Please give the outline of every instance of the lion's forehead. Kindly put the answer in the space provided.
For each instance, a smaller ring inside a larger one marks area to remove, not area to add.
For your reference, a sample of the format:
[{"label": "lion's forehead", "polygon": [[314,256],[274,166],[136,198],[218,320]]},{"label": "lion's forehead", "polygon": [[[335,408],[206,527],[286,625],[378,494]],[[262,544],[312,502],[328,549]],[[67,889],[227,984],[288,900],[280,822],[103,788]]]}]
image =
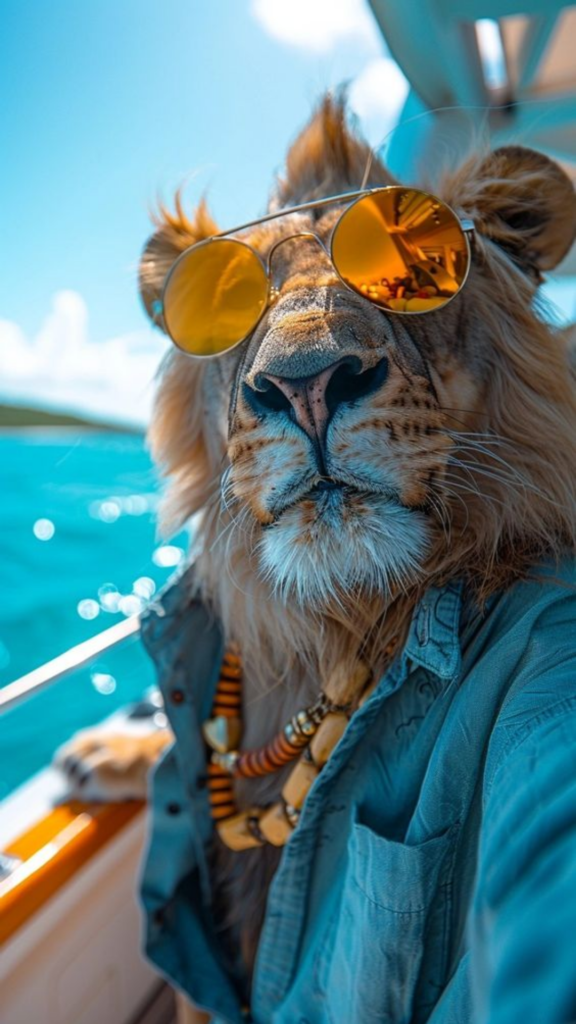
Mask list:
[{"label": "lion's forehead", "polygon": [[[328,243],[334,226],[346,207],[340,204],[325,211],[321,210],[302,212],[289,212],[280,215],[277,219],[256,225],[234,236],[252,247],[264,258],[279,244],[293,237],[308,233],[316,235],[324,244]],[[283,258],[297,260],[302,257],[301,247],[282,246]]]}]

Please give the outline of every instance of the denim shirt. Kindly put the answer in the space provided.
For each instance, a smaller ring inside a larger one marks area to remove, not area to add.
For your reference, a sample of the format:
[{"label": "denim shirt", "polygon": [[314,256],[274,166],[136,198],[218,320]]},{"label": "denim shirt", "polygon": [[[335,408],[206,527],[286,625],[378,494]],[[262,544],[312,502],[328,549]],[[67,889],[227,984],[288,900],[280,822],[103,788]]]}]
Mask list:
[{"label": "denim shirt", "polygon": [[199,726],[209,715],[224,646],[218,625],[199,601],[191,600],[187,573],[148,611],[143,640],[155,660],[175,741],[155,771],[152,790],[151,835],[141,886],[147,919],[146,953],[164,975],[219,1022],[270,1024],[405,1024],[429,1021],[433,1024],[565,1024],[576,1016],[576,571],[571,561],[558,570],[538,570],[478,611],[460,583],[428,591],[416,609],[405,648],[357,713],[307,796],[300,822],[286,846],[270,890],[256,963],[250,1008],[241,1007],[232,976],[227,972],[214,925],[206,853],[213,829],[203,777],[207,758]]}]

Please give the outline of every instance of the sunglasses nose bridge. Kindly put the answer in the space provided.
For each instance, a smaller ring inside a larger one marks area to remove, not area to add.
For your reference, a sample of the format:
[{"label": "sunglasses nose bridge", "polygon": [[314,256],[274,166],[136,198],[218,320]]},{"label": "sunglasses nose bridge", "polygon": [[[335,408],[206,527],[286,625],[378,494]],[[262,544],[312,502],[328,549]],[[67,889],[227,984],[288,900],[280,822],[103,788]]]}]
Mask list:
[{"label": "sunglasses nose bridge", "polygon": [[306,238],[316,241],[324,253],[332,263],[331,258],[330,251],[320,237],[316,233],[307,231],[297,232],[279,240],[272,246],[267,255],[266,262],[266,269],[269,277],[272,277],[273,259],[279,248],[288,242],[298,238]]}]

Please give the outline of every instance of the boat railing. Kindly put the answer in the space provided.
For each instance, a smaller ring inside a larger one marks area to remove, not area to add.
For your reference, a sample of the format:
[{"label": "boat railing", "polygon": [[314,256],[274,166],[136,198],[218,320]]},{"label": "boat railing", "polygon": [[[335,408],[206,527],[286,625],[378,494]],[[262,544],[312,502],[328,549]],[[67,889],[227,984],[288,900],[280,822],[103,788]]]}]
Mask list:
[{"label": "boat railing", "polygon": [[135,614],[101,632],[95,636],[72,647],[62,654],[0,688],[0,713],[9,710],[79,668],[85,666],[107,651],[136,638],[140,633],[141,618],[140,614]]}]

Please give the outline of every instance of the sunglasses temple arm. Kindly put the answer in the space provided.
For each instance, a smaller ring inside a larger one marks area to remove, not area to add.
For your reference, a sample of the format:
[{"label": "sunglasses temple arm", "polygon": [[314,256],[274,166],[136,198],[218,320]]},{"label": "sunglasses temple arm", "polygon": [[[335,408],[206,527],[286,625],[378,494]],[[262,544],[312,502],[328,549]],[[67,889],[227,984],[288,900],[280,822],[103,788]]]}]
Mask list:
[{"label": "sunglasses temple arm", "polygon": [[221,233],[217,234],[211,237],[217,238],[224,237],[239,232],[248,228],[254,226],[274,220],[293,213],[303,212],[312,209],[326,206],[348,200],[353,200],[377,190],[371,189],[361,189],[363,190],[353,192],[340,194],[332,197],[314,200],[285,209],[280,210],[263,216],[249,222],[247,222]]},{"label": "sunglasses temple arm", "polygon": [[[293,213],[304,212],[311,209],[319,208],[344,201],[351,201],[372,193],[382,191],[381,188],[362,189],[358,191],[340,194],[332,197],[310,201],[293,207],[267,214],[254,220],[244,223],[226,231],[219,233],[211,237],[217,238],[226,237],[254,226],[274,220]],[[468,235],[473,235],[475,231],[474,222],[470,219],[460,217],[460,225],[463,232]]]}]

